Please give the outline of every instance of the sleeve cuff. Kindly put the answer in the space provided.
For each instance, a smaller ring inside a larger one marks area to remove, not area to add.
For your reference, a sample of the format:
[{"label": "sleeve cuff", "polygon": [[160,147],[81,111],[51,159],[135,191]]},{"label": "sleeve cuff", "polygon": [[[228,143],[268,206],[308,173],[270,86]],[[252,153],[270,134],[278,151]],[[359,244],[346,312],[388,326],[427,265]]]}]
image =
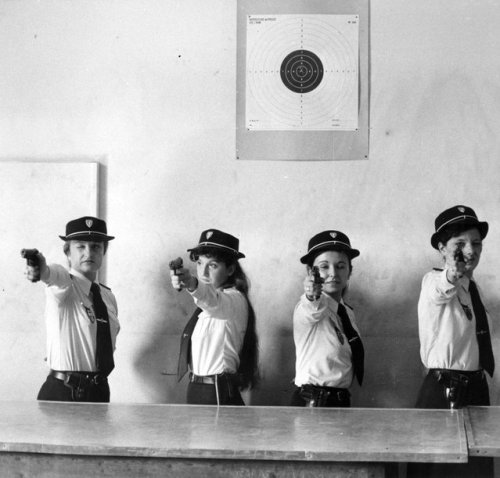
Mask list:
[{"label": "sleeve cuff", "polygon": [[312,310],[317,311],[319,308],[321,300],[321,296],[317,299],[313,300],[309,300],[305,293],[303,293],[301,297],[301,300],[304,305]]}]

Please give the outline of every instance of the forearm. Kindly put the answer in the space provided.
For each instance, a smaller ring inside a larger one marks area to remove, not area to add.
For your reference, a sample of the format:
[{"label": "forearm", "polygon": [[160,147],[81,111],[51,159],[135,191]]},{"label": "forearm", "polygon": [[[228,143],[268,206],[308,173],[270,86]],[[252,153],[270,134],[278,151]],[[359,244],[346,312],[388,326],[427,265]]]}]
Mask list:
[{"label": "forearm", "polygon": [[46,285],[50,287],[54,287],[62,289],[68,288],[71,283],[71,278],[69,272],[62,266],[58,264],[49,264],[51,265],[46,265],[43,271],[41,271],[41,279]]},{"label": "forearm", "polygon": [[45,262],[42,266],[41,264],[40,273],[40,280],[46,284],[48,284],[50,280],[50,268]]},{"label": "forearm", "polygon": [[227,320],[232,320],[236,317],[242,314],[246,315],[248,312],[248,307],[246,298],[242,293],[233,288],[223,289],[215,289],[212,285],[199,282],[197,289],[190,293],[195,301],[195,304],[203,310],[208,312],[215,318],[223,318]]},{"label": "forearm", "polygon": [[222,294],[210,284],[206,284],[202,282],[198,282],[196,278],[196,287],[192,289],[188,288],[189,292],[193,298],[197,306],[204,310],[213,310],[221,307],[221,301],[223,300],[221,296]]},{"label": "forearm", "polygon": [[459,278],[453,283],[448,280],[447,270],[444,270],[438,274],[429,275],[425,277],[422,283],[422,287],[421,296],[426,298],[432,302],[438,304],[448,303],[457,293],[457,286],[461,280]]},{"label": "forearm", "polygon": [[321,297],[317,300],[310,301],[304,293],[300,299],[295,309],[294,314],[294,321],[305,323],[311,323],[318,322],[324,318],[326,308]]}]

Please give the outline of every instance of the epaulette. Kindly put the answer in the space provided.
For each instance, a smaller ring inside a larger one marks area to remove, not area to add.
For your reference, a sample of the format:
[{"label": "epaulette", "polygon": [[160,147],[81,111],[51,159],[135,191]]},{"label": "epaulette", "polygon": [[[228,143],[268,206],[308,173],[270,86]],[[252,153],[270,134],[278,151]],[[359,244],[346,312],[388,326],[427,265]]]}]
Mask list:
[{"label": "epaulette", "polygon": [[348,307],[349,309],[353,310],[353,307],[348,304],[344,302],[344,305]]},{"label": "epaulette", "polygon": [[106,289],[111,291],[111,289],[107,286],[101,283],[99,283],[100,286]]},{"label": "epaulette", "polygon": [[434,271],[437,271],[442,272],[444,269],[437,268],[433,268]]}]

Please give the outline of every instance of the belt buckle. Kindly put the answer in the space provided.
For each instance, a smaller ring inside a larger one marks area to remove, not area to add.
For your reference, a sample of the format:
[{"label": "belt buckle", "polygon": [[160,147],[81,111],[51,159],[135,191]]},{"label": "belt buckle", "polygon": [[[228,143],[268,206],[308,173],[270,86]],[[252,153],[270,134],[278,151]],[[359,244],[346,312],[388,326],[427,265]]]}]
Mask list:
[{"label": "belt buckle", "polygon": [[211,385],[215,384],[215,383],[217,379],[217,375],[209,375],[203,376],[205,375],[199,375],[191,374],[190,381],[194,383],[207,384]]},{"label": "belt buckle", "polygon": [[203,376],[199,376],[193,373],[191,373],[190,377],[190,381],[193,383],[206,383],[204,382],[204,378]]}]

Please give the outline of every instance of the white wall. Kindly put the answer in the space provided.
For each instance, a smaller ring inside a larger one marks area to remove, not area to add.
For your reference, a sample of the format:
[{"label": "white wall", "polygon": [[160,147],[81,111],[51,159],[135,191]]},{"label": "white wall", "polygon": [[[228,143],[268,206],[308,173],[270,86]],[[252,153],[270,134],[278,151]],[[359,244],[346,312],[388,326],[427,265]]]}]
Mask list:
[{"label": "white wall", "polygon": [[64,241],[54,239],[54,230],[63,235],[66,229],[60,223],[62,217],[69,219],[86,215],[96,215],[98,208],[98,162],[51,162],[1,161],[0,166],[0,177],[2,181],[0,189],[0,202],[2,209],[0,224],[0,234],[3,252],[0,256],[0,335],[1,339],[0,356],[2,371],[0,382],[0,399],[18,400],[35,398],[40,387],[39,379],[47,374],[44,313],[45,288],[25,280],[22,270],[26,261],[21,258],[21,249],[37,247],[50,262],[65,260],[62,251]]},{"label": "white wall", "polygon": [[[174,372],[180,331],[193,306],[188,297],[169,288],[168,261],[196,243],[202,229],[217,227],[239,236],[246,257],[242,263],[251,279],[261,341],[263,384],[251,397],[254,404],[287,404],[294,365],[291,314],[301,289],[303,269],[299,261],[312,234],[331,227],[345,231],[362,254],[355,260],[349,300],[355,309],[367,347],[367,371],[362,393],[355,389],[354,406],[413,406],[421,376],[418,348],[416,306],[422,274],[440,263],[429,242],[435,216],[445,208],[462,202],[475,208],[480,218],[491,223],[477,275],[493,318],[496,348],[500,341],[499,255],[500,222],[499,213],[500,143],[495,133],[500,128],[499,43],[500,2],[464,0],[371,0],[371,117],[370,160],[352,162],[247,162],[235,160],[236,6],[235,0],[101,1],[0,1],[0,158],[70,159],[83,156],[100,157],[105,174],[101,207],[111,233],[117,237],[109,249],[107,280],[118,298],[122,327],[111,384],[113,401],[154,402],[183,402],[185,385],[176,386],[174,378],[160,373]],[[15,214],[22,220],[26,205],[10,204],[1,214]],[[492,396],[496,405],[500,400],[496,377]],[[5,272],[22,276],[22,270]]]}]

